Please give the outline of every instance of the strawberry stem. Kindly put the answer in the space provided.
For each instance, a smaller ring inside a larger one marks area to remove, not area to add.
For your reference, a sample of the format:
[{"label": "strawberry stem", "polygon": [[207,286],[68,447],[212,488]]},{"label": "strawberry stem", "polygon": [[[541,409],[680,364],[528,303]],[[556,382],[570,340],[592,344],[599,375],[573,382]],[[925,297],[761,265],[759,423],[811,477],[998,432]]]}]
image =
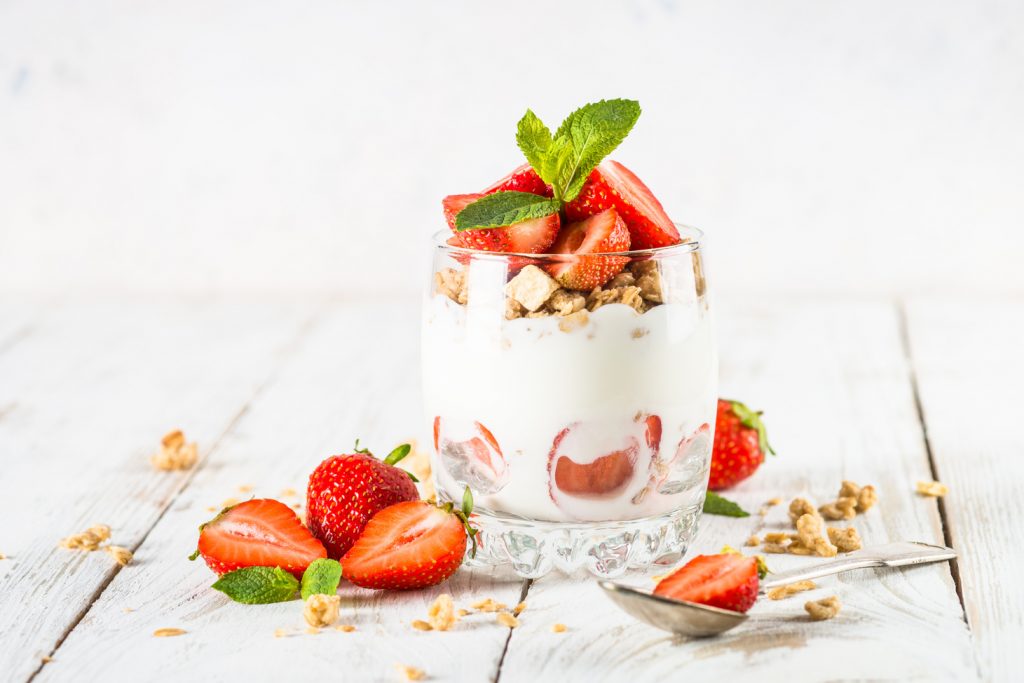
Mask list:
[{"label": "strawberry stem", "polygon": [[383,460],[384,464],[393,466],[407,456],[408,456],[411,451],[411,445],[407,443],[400,445],[390,452]]}]

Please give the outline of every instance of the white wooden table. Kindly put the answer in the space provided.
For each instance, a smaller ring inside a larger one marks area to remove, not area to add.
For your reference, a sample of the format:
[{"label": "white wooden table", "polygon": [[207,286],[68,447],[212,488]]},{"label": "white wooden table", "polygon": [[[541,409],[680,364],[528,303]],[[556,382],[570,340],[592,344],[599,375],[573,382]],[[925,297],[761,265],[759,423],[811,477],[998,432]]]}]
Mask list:
[{"label": "white wooden table", "polygon": [[[343,620],[358,630],[306,635],[299,602],[262,606],[238,606],[210,588],[211,575],[203,564],[186,561],[208,509],[251,485],[255,495],[275,496],[287,486],[303,491],[306,475],[322,457],[348,449],[356,437],[382,450],[421,431],[418,380],[418,313],[408,303],[357,305],[334,301],[243,299],[148,299],[65,302],[0,300],[0,554],[0,681],[71,681],[398,680],[394,662],[421,667],[433,680],[512,681],[949,679],[1017,681],[1024,664],[1024,590],[1021,586],[1024,445],[1017,388],[1024,386],[1024,300],[772,300],[754,296],[717,301],[723,393],[764,409],[778,457],[731,494],[750,510],[775,496],[831,499],[844,477],[879,487],[880,504],[855,522],[867,544],[902,539],[953,544],[960,562],[898,571],[868,571],[820,581],[820,590],[783,601],[758,603],[744,627],[717,639],[682,642],[630,619],[611,605],[585,575],[525,582],[498,572],[462,571],[446,585],[410,594],[374,593],[342,585]],[[510,604],[527,600],[519,629],[508,630],[488,615],[469,616],[450,632],[419,632],[409,626],[441,591],[452,593],[460,607],[487,597]],[[781,506],[764,518],[704,518],[694,551],[713,551],[783,522]],[[190,472],[156,473],[147,462],[161,434],[179,426],[200,443],[202,462]],[[58,539],[97,522],[111,525],[114,542],[135,550],[135,562],[121,569],[105,554],[58,550]],[[802,608],[805,598],[839,594],[844,609],[832,622],[809,622]],[[951,492],[942,502],[914,495],[915,481],[934,478],[948,482]],[[166,626],[187,630],[180,638],[154,638],[153,631]],[[769,555],[775,569],[814,560]],[[550,632],[555,621],[569,626],[563,635]],[[297,634],[276,639],[280,627]]]}]

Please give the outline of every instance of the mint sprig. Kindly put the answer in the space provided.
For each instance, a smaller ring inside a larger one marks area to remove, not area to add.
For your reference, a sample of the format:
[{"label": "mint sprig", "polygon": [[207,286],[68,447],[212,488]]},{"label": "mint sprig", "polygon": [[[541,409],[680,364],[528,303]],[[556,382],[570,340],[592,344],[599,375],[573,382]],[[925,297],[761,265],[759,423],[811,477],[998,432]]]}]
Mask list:
[{"label": "mint sprig", "polygon": [[223,575],[212,585],[213,588],[224,593],[234,601],[246,604],[267,604],[291,600],[299,588],[299,581],[288,572],[278,567],[251,566],[242,568]]},{"label": "mint sprig", "polygon": [[734,517],[748,517],[750,513],[742,509],[738,504],[723,497],[712,491],[707,491],[702,511],[706,514]]},{"label": "mint sprig", "polygon": [[487,195],[465,207],[456,217],[456,231],[500,227],[549,216],[560,211],[561,203],[557,200],[525,192],[511,191],[504,191]]},{"label": "mint sprig", "polygon": [[305,600],[312,595],[316,594],[335,595],[342,575],[342,569],[339,562],[333,559],[321,558],[312,562],[303,574],[301,582],[301,598]]}]

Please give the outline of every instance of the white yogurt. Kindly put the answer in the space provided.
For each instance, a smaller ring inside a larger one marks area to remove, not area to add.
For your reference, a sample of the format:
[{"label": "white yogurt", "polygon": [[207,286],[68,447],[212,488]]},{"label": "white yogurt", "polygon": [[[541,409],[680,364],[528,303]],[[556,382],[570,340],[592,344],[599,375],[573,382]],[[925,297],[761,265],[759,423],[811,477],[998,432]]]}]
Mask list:
[{"label": "white yogurt", "polygon": [[428,416],[438,426],[439,450],[433,457],[438,490],[459,501],[468,482],[479,510],[553,522],[626,520],[662,514],[698,499],[706,482],[717,397],[717,364],[711,318],[704,301],[658,305],[642,315],[622,304],[607,305],[590,314],[587,323],[565,332],[558,317],[505,320],[501,301],[478,301],[462,307],[441,294],[425,301],[422,352],[425,404]]}]

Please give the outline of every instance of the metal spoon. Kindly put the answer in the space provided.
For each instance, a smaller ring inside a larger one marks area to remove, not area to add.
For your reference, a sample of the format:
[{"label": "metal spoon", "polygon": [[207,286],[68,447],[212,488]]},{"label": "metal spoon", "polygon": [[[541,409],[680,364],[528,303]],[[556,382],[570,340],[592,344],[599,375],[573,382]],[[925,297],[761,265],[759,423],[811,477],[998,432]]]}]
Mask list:
[{"label": "metal spoon", "polygon": [[[658,596],[639,589],[608,581],[600,581],[599,585],[619,607],[637,619],[662,630],[689,637],[705,637],[720,634],[737,626],[747,619],[747,614]],[[956,553],[950,548],[917,542],[897,542],[852,552],[841,558],[785,572],[773,573],[760,583],[759,592],[763,594],[769,589],[799,581],[832,575],[855,569],[874,567],[902,567],[956,559]]]}]

